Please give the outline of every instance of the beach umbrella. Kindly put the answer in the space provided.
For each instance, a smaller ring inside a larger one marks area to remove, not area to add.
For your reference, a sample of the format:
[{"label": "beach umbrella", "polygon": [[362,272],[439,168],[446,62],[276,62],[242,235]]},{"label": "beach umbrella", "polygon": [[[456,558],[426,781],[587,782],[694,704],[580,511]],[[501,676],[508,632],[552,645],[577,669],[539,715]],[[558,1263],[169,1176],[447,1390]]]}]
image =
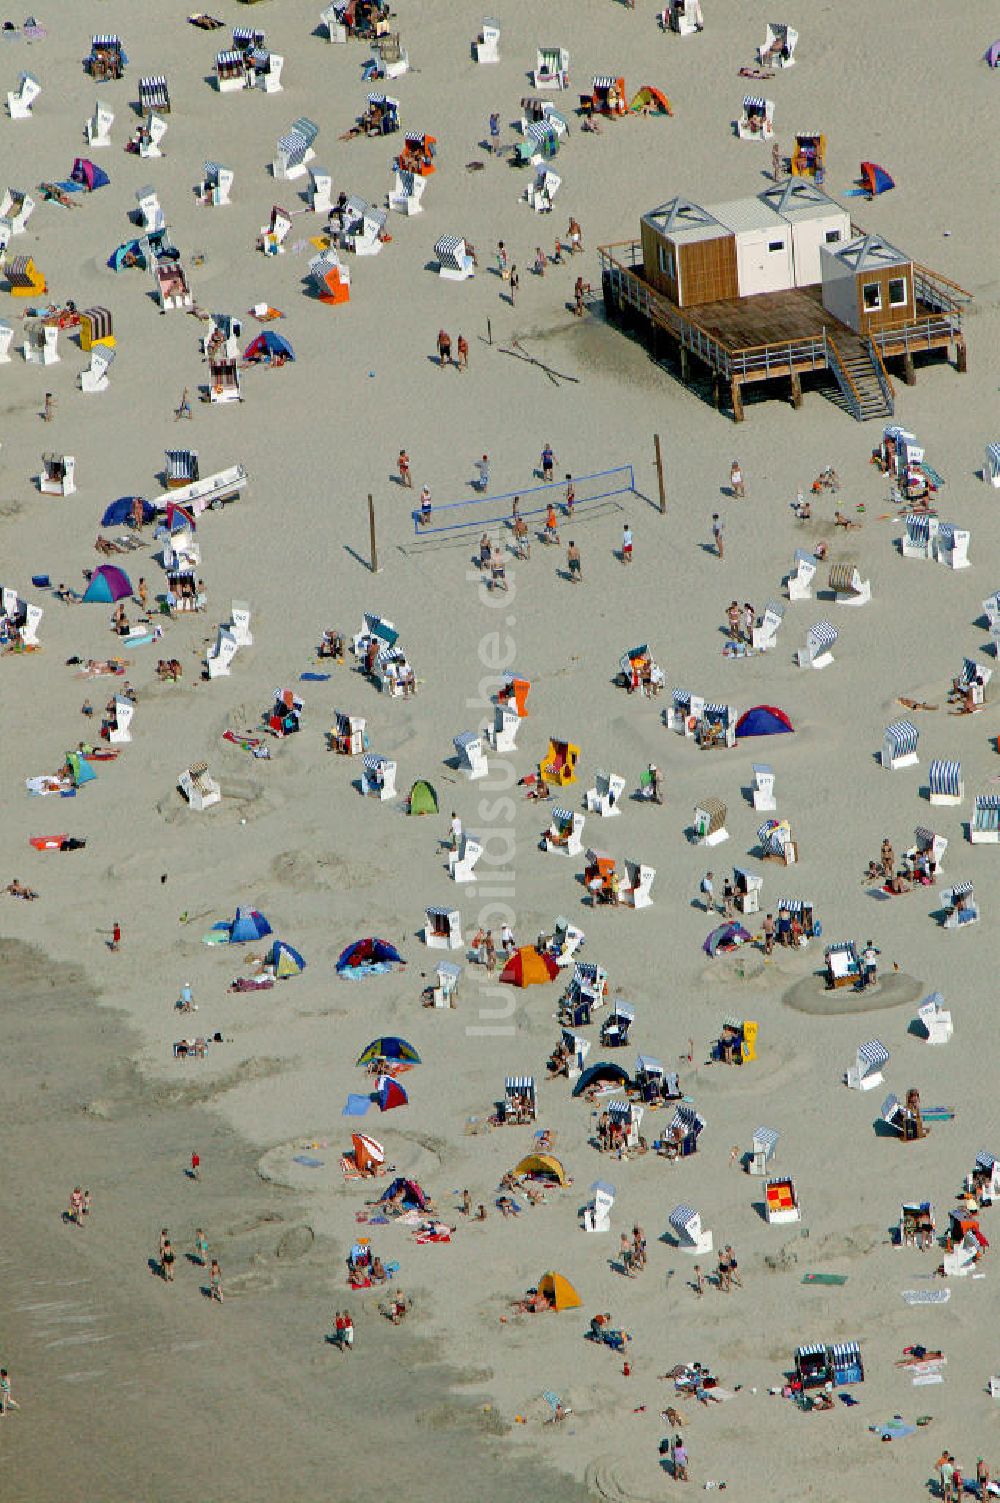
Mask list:
[{"label": "beach umbrella", "polygon": [[364,1049],[356,1062],[359,1066],[371,1063],[378,1059],[402,1061],[417,1064],[421,1062],[418,1052],[408,1041],[397,1036],[381,1036],[374,1039]]},{"label": "beach umbrella", "polygon": [[379,1080],[375,1098],[380,1111],[384,1112],[393,1109],[404,1106],[408,1103],[408,1096],[402,1085],[391,1076],[382,1076]]},{"label": "beach umbrella", "polygon": [[524,946],[514,952],[507,962],[500,976],[500,981],[520,987],[545,983],[555,979],[559,973],[559,967],[555,958],[546,952],[541,954],[534,946]]}]

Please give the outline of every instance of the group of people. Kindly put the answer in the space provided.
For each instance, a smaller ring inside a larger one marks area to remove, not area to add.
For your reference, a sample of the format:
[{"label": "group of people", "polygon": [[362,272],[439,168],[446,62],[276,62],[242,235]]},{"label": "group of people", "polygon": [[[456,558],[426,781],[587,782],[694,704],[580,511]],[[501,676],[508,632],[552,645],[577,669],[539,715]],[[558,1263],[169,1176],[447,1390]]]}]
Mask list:
[{"label": "group of people", "polygon": [[735,642],[746,641],[747,644],[752,644],[754,627],[756,623],[756,614],[754,606],[749,602],[745,602],[742,609],[737,600],[733,599],[726,610],[726,617],[728,633],[731,640]]}]

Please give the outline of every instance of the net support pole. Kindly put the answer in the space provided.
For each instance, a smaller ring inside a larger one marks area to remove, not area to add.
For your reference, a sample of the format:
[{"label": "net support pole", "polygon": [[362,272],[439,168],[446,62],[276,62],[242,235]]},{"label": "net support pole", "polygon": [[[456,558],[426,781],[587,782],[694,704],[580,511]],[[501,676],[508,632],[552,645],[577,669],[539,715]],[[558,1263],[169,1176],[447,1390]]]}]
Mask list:
[{"label": "net support pole", "polygon": [[658,433],[654,435],[654,451],[658,485],[659,505],[660,512],[665,515],[667,506],[660,437]]},{"label": "net support pole", "polygon": [[368,507],[370,534],[370,571],[376,575],[379,571],[377,553],[375,513],[373,497],[369,492],[368,497]]}]

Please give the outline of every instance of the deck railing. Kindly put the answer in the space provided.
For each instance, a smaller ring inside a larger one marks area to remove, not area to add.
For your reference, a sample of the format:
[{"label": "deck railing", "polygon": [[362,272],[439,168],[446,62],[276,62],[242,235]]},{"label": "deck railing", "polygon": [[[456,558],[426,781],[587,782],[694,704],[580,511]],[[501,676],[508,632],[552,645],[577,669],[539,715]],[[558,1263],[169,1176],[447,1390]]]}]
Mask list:
[{"label": "deck railing", "polygon": [[884,401],[891,414],[894,410],[894,388],[884,364],[881,351],[873,339],[869,337],[862,340],[863,345],[870,357],[875,375],[881,390]]},{"label": "deck railing", "polygon": [[871,338],[881,353],[888,349],[895,355],[901,346],[905,354],[920,350],[928,350],[937,348],[960,332],[961,321],[950,315],[930,315],[899,326],[871,332]]}]

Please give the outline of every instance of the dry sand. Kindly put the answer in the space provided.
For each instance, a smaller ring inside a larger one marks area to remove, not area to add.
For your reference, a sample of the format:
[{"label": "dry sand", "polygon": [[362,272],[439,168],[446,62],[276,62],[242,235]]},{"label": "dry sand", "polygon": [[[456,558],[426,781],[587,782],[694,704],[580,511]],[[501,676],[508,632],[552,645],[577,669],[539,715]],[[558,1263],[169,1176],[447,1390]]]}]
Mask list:
[{"label": "dry sand", "polygon": [[[659,1372],[696,1357],[743,1390],[727,1408],[689,1415],[690,1474],[752,1499],[779,1489],[833,1501],[862,1486],[899,1498],[920,1490],[943,1443],[970,1465],[991,1440],[989,1282],[957,1281],[948,1307],[913,1313],[900,1298],[936,1261],[887,1244],[902,1198],[933,1198],[941,1227],[955,1190],[996,1124],[987,1069],[997,855],[963,843],[970,796],[996,774],[992,712],[950,725],[943,695],[964,654],[983,653],[979,603],[1000,583],[991,494],[974,477],[997,421],[996,213],[985,132],[996,84],[979,59],[991,36],[964,14],[935,38],[900,5],[847,4],[799,17],[799,64],[766,86],[786,148],[797,125],[827,131],[832,193],[848,187],[863,156],[884,161],[900,186],[855,216],[974,292],[968,377],[936,364],[898,392],[897,413],[947,479],[942,514],[973,531],[967,574],[900,560],[869,453],[877,438],[812,391],[800,411],[754,401],[737,429],[618,332],[566,309],[578,268],[597,285],[596,244],[634,235],[640,213],[677,192],[712,201],[756,190],[766,155],[727,133],[766,16],[711,0],[702,37],[661,37],[651,10],[553,0],[542,16],[503,15],[503,63],[488,71],[467,62],[479,15],[431,0],[399,18],[416,71],[397,82],[405,126],[437,134],[440,154],[420,218],[392,220],[393,241],[377,259],[354,263],[351,305],[326,309],[302,296],[305,253],[264,261],[251,248],[274,200],[297,209],[297,187],[269,181],[274,141],[300,113],[319,121],[318,159],[347,190],[380,199],[393,142],[338,141],[364,99],[360,44],[333,50],[311,35],[320,5],[219,6],[227,22],[260,24],[287,59],[283,94],[218,97],[204,81],[219,41],[139,1],[50,11],[45,43],[5,45],[6,88],[29,66],[46,87],[32,122],[2,124],[7,177],[24,187],[68,172],[96,92],[77,64],[92,31],[121,28],[131,60],[127,82],[101,88],[116,113],[108,188],[73,211],[42,204],[14,250],[35,253],[56,298],[111,306],[120,343],[109,394],[85,399],[74,388],[83,358],[64,336],[57,368],[3,367],[0,484],[5,581],[29,596],[33,572],[79,583],[104,504],[122,493],[154,494],[164,447],[191,442],[205,471],[240,460],[253,477],[245,498],[199,528],[209,612],[171,625],[164,645],[186,668],[180,687],[155,684],[155,647],[133,653],[134,743],[73,802],[27,800],[22,785],[92,730],[78,707],[111,691],[79,680],[65,659],[113,651],[105,610],[46,604],[41,655],[6,661],[5,812],[0,869],[40,888],[36,905],[4,900],[6,1061],[1,1095],[12,1228],[3,1245],[3,1352],[23,1410],[3,1423],[0,1464],[10,1499],[264,1497],[284,1480],[297,1497],[356,1496],[389,1470],[417,1497],[479,1496],[559,1498],[578,1480],[609,1500],[663,1497]],[[496,888],[526,941],[565,911],[638,1013],[634,1045],[671,1063],[695,1040],[695,1065],[681,1079],[709,1123],[694,1162],[606,1164],[587,1143],[588,1111],[560,1085],[542,1086],[542,1114],[576,1183],[518,1220],[462,1228],[451,1246],[415,1247],[400,1227],[376,1229],[376,1250],[401,1262],[415,1329],[395,1331],[356,1299],[357,1348],[344,1359],[325,1344],[364,1193],[338,1171],[356,1055],[374,1033],[401,1032],[422,1052],[405,1112],[365,1123],[448,1214],[462,1186],[484,1201],[531,1141],[528,1130],[478,1131],[509,1072],[538,1072],[555,1036],[556,988],[494,996],[469,973],[456,1013],[422,1012],[417,999],[433,958],[416,939],[425,904],[455,899],[470,933]],[[534,685],[512,774],[527,772],[553,733],[581,743],[581,794],[600,766],[637,778],[650,756],[665,770],[666,807],[624,806],[620,820],[585,837],[656,866],[655,907],[638,915],[583,908],[577,865],[538,853],[545,815],[500,787],[467,786],[451,767],[451,738],[483,717],[499,655]],[[462,547],[410,551],[409,500],[389,481],[401,445],[439,501],[467,496],[474,458],[488,449],[496,492],[527,486],[543,441],[577,474],[634,461],[640,490],[654,494],[650,437],[658,429],[667,452],[668,518],[644,500],[577,522],[586,582],[571,593],[546,549],[511,570],[510,595],[483,601]],[[797,872],[765,867],[767,905],[786,892],[812,896],[828,939],[871,936],[908,979],[896,1007],[827,1011],[802,1002],[819,946],[745,981],[701,953],[708,922],[692,901],[703,869],[743,861],[759,821],[742,792],[765,751],[802,855]],[[181,389],[201,379],[194,320],[156,313],[145,278],[104,269],[143,183],[155,183],[202,306],[237,313],[264,298],[284,310],[296,365],[246,374],[244,405],[171,420]],[[568,44],[576,83],[607,70],[666,88],[676,117],[574,134],[556,165],[566,181],[548,222],[515,201],[524,179],[499,162],[467,175],[491,108],[513,118],[537,41]],[[873,605],[840,615],[835,667],[820,676],[798,672],[790,658],[826,605],[789,607],[776,652],[741,664],[722,660],[719,627],[728,599],[775,599],[795,547],[828,532],[832,506],[821,499],[812,533],[794,526],[787,504],[829,462],[844,480],[839,505],[866,504],[865,528],[832,548],[871,573]],[[367,608],[394,619],[421,681],[416,700],[388,703],[346,667],[304,686],[305,730],[260,764],[220,740],[226,725],[255,723],[276,684],[296,685],[325,626],[354,631]],[[735,704],[780,703],[798,728],[795,737],[704,757],[611,683],[621,651],[640,639],[652,643],[669,681]],[[939,931],[934,892],[876,905],[859,878],[884,833],[900,848],[927,821],[950,838],[946,875],[974,879],[985,922],[964,935]],[[373,748],[439,788],[441,819],[409,821],[352,790],[359,769],[325,752],[334,706],[367,716]],[[768,1394],[802,1341],[861,1339],[868,1377],[857,1408],[810,1420]],[[905,1148],[874,1134],[877,1100],[843,1091],[842,1074],[860,1040],[877,1035],[892,1049],[887,1085],[958,1109],[925,1143]],[[254,903],[310,963],[304,975],[256,998],[225,994],[243,957],[200,941],[238,903]],[[684,1199],[739,1253],[746,1289],[694,1301],[689,1260],[662,1240],[669,1208]],[[768,1228],[758,1212],[760,1185],[727,1166],[761,1121],[776,1127],[804,1209],[802,1227]],[[184,1251],[196,1224],[220,1247],[230,1298],[213,1309],[188,1266],[167,1290],[146,1271],[163,1223]],[[174,107],[162,162],[122,155],[138,74],[166,71]],[[200,685],[197,660],[234,595],[252,602],[254,641],[226,680]],[[920,770],[888,776],[872,760],[901,693],[943,706],[921,717]],[[337,953],[364,932],[401,945],[405,974],[348,986],[333,975]],[[452,889],[439,846],[452,808],[490,841],[477,889]],[[538,1321],[498,1317],[549,1266],[573,1277],[584,1310]],[[727,1012],[760,1020],[759,1061],[738,1074],[698,1063]],[[174,997],[188,979],[200,1004],[197,1024],[233,1039],[202,1062],[174,1063]],[[443,284],[425,268],[440,233],[466,234],[480,249],[481,273],[468,285]],[[932,756],[962,757],[967,807],[931,812],[918,792]],[[917,999],[937,987],[954,1010],[955,1040],[933,1051],[907,1031]],[[176,774],[204,755],[229,796],[204,817],[179,805]],[[708,857],[685,841],[695,800],[726,798],[732,840]],[[587,1316],[604,1308],[634,1333],[634,1373],[582,1340]],[[575,1212],[599,1173],[619,1186],[612,1239],[582,1236]],[[916,1391],[892,1363],[912,1340],[949,1352],[944,1385]],[[31,486],[44,447],[76,454],[79,493],[63,503]],[[632,1284],[608,1269],[619,1231],[637,1218],[647,1231],[651,1267]],[[588,255],[537,280],[526,268],[575,213]],[[190,192],[206,156],[237,169],[232,207],[197,209]],[[581,383],[558,390],[497,350],[513,334]],[[429,361],[441,325],[470,339],[471,371],[438,373]],[[523,270],[519,307],[511,312],[487,263],[501,237]],[[882,1446],[866,1430],[896,1413],[936,1417],[915,1439]],[[28,850],[27,837],[60,828],[89,840],[67,863]],[[77,1181],[90,1183],[96,1208],[83,1234],[58,1216]],[[381,573],[366,570],[368,491],[378,504]],[[544,1388],[573,1405],[567,1426],[540,1428]],[[737,452],[750,485],[743,504],[720,495]],[[704,548],[719,502],[728,526],[724,564]],[[325,1140],[319,1170],[292,1164],[293,1145]],[[630,574],[613,557],[626,518],[637,542]],[[844,1288],[802,1288],[809,1270],[847,1273]],[[136,555],[126,567],[158,584],[158,565]],[[56,422],[38,421],[44,390],[57,394]],[[182,1171],[195,1146],[205,1166],[197,1186]],[[119,955],[104,948],[114,918],[126,935]]]}]

